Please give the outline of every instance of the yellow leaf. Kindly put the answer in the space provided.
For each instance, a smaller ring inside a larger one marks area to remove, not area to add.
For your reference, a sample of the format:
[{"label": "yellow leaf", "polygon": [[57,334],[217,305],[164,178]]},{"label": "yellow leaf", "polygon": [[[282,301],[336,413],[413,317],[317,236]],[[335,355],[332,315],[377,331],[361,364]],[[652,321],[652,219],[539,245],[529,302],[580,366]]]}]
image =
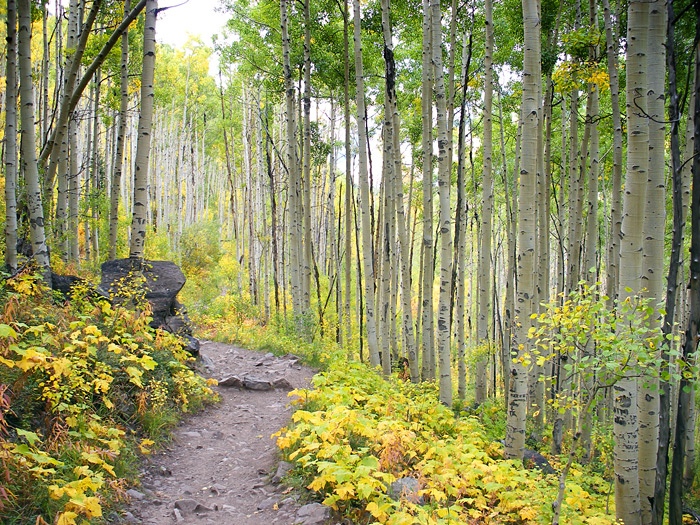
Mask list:
[{"label": "yellow leaf", "polygon": [[67,511],[60,514],[57,519],[56,525],[77,525],[75,519],[79,515],[76,513],[71,511]]}]

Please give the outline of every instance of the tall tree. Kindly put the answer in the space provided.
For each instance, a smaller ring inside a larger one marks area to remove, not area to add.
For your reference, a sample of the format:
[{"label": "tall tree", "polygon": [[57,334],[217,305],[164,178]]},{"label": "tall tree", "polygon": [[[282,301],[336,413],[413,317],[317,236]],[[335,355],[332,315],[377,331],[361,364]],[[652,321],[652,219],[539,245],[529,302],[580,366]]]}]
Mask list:
[{"label": "tall tree", "polygon": [[[653,305],[658,305],[663,298],[664,288],[665,225],[666,221],[665,161],[666,142],[665,92],[666,66],[665,54],[666,34],[666,8],[664,0],[654,0],[648,4],[649,14],[647,73],[648,77],[647,100],[647,120],[649,128],[648,164],[643,232],[641,285]],[[639,462],[642,523],[651,523],[654,492],[657,451],[659,442],[659,381],[652,377],[643,377],[639,385]],[[657,312],[650,324],[653,330],[661,326],[661,314]]]},{"label": "tall tree", "polygon": [[[124,162],[124,156],[127,122],[128,117],[127,113],[129,98],[129,73],[128,69],[129,55],[128,29],[126,29],[121,37],[120,82],[120,103],[118,117],[118,126],[114,159],[114,166],[111,183],[109,218],[109,259],[113,261],[116,257],[117,247],[118,225],[119,200]],[[130,0],[124,0],[124,13],[126,19],[130,9]]]},{"label": "tall tree", "polygon": [[434,282],[433,191],[433,142],[432,138],[433,120],[432,97],[432,84],[433,74],[431,64],[431,17],[430,0],[423,0],[422,37],[422,68],[421,97],[422,123],[422,168],[423,212],[422,273],[421,291],[422,303],[422,333],[421,337],[422,345],[421,376],[423,380],[431,380],[435,378],[434,310],[433,292]]},{"label": "tall tree", "polygon": [[450,203],[450,190],[451,160],[448,156],[448,132],[446,96],[442,55],[442,19],[439,0],[431,0],[432,63],[434,75],[434,93],[437,107],[438,177],[438,188],[440,205],[439,218],[440,252],[440,292],[438,308],[438,344],[440,401],[447,406],[452,405],[451,348],[450,299],[452,275],[452,241]]},{"label": "tall tree", "polygon": [[491,286],[491,249],[493,194],[492,165],[492,146],[493,142],[492,131],[493,70],[492,57],[494,43],[493,20],[493,8],[491,0],[485,0],[484,8],[485,14],[484,96],[483,121],[483,155],[482,206],[478,266],[478,286],[477,341],[480,348],[477,356],[475,402],[479,404],[483,403],[486,399],[487,369],[487,355],[484,349],[490,345],[489,333]]},{"label": "tall tree", "polygon": [[141,78],[141,95],[133,190],[134,197],[130,241],[130,247],[129,258],[142,259],[144,255],[147,222],[148,200],[148,175],[150,154],[154,98],[154,79],[156,52],[156,25],[158,10],[158,0],[148,0],[146,7],[146,15],[143,42],[143,66]]},{"label": "tall tree", "polygon": [[358,154],[361,214],[362,256],[365,280],[364,285],[364,301],[366,316],[366,325],[370,362],[373,367],[381,365],[378,345],[375,312],[375,275],[373,257],[372,224],[370,213],[370,193],[367,163],[367,115],[365,101],[361,32],[361,19],[360,0],[353,0],[355,77],[358,139],[359,150]]},{"label": "tall tree", "polygon": [[[522,153],[518,201],[517,276],[517,287],[515,293],[515,324],[513,348],[519,358],[522,354],[528,341],[528,332],[531,321],[530,317],[534,310],[533,299],[535,279],[535,271],[534,264],[536,239],[536,185],[538,165],[538,133],[540,129],[539,96],[541,77],[540,52],[540,39],[541,27],[537,0],[523,0],[524,46],[522,107],[521,105],[522,131],[521,145]],[[508,399],[505,451],[506,457],[522,459],[524,453],[528,379],[526,369],[521,359],[513,359],[510,365],[510,389]]]},{"label": "tall tree", "polygon": [[42,273],[45,282],[51,286],[51,274],[49,254],[45,234],[45,224],[36,150],[36,138],[34,105],[35,101],[31,57],[31,0],[18,0],[17,9],[19,25],[18,36],[18,54],[20,85],[21,150],[30,225],[30,238],[33,256]]},{"label": "tall tree", "polygon": [[8,0],[7,9],[7,37],[6,100],[5,125],[5,240],[5,265],[10,272],[14,272],[17,268],[17,205],[16,192],[18,175],[17,164],[17,12],[15,0]]},{"label": "tall tree", "polygon": [[[642,227],[644,219],[646,187],[649,155],[649,127],[646,115],[647,66],[648,2],[633,0],[629,2],[627,31],[628,37],[626,82],[627,88],[627,165],[622,212],[620,259],[620,277],[618,294],[620,301],[624,301],[638,293],[641,287],[643,236]],[[627,525],[639,525],[641,521],[641,507],[639,487],[639,455],[638,381],[633,377],[625,376],[614,385],[614,439],[616,516]]]}]

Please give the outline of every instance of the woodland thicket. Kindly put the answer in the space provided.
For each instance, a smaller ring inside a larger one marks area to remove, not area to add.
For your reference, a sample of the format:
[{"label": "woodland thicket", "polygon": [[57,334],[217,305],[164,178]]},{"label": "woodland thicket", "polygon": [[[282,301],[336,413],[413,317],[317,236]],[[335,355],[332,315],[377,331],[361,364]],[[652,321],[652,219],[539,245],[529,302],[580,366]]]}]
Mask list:
[{"label": "woodland thicket", "polygon": [[[696,356],[700,315],[700,3],[696,0],[556,0],[344,0],[222,0],[219,10],[228,23],[210,45],[193,38],[181,49],[156,44],[159,12],[172,7],[156,0],[6,1],[4,29],[3,148],[5,291],[21,303],[29,265],[50,285],[51,271],[88,273],[114,257],[176,260],[190,279],[182,295],[206,335],[282,351],[296,348],[327,368],[278,442],[303,484],[332,507],[364,523],[570,523],[681,524],[695,480]],[[99,317],[123,315],[86,297],[65,308],[88,308],[84,326],[37,317],[31,322],[14,317],[23,308],[6,307],[0,341],[6,415],[3,429],[6,451],[28,450],[51,441],[55,428],[12,406],[25,373],[72,377],[55,367],[93,346],[109,377],[123,378],[134,400],[164,364],[152,365],[163,335],[122,334],[99,327]],[[385,487],[400,477],[415,477],[423,487],[416,501],[390,500]],[[558,475],[518,469],[534,448],[550,457]],[[136,346],[133,366],[110,346],[113,337],[154,338]],[[91,402],[107,410],[110,397],[98,379],[85,380]],[[42,408],[70,434],[74,418],[49,404]],[[86,515],[57,482],[56,501],[70,501],[62,512]],[[104,466],[86,459],[92,477]]]}]

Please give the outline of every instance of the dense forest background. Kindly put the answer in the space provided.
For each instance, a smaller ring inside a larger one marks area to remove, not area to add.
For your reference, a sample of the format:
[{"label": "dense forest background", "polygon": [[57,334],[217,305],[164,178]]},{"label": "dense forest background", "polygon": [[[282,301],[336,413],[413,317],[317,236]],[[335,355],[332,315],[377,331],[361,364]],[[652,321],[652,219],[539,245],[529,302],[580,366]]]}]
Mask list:
[{"label": "dense forest background", "polygon": [[[695,470],[695,356],[700,318],[700,69],[700,3],[693,1],[468,0],[288,1],[221,0],[220,15],[229,21],[210,46],[194,38],[181,49],[156,44],[158,12],[171,7],[154,0],[42,2],[10,0],[4,5],[2,97],[4,257],[8,276],[32,261],[50,283],[52,273],[94,273],[104,261],[120,257],[175,260],[191,280],[183,294],[193,314],[213,331],[225,331],[245,317],[276,325],[306,340],[336,344],[347,360],[366,361],[386,376],[399,369],[410,382],[436,382],[441,404],[459,408],[500,402],[505,412],[504,457],[522,460],[528,440],[586,465],[610,453],[617,518],[629,525],[662,523],[667,501],[672,523],[681,523],[683,493],[692,487]],[[214,54],[219,71],[209,75]]]}]

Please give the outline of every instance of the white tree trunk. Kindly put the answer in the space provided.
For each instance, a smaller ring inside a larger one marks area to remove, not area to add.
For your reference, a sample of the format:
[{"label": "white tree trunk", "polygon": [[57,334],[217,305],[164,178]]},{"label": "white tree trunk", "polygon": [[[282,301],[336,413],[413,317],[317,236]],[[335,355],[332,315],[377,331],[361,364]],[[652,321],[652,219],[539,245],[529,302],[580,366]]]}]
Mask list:
[{"label": "white tree trunk", "polygon": [[154,81],[156,42],[156,25],[158,6],[158,0],[148,0],[146,7],[146,17],[144,30],[143,51],[143,69],[141,79],[141,105],[139,118],[133,193],[134,197],[130,241],[130,258],[140,259],[144,258],[144,253],[147,223],[149,168],[154,97]]},{"label": "white tree trunk", "polygon": [[380,359],[378,346],[375,313],[375,275],[373,265],[373,248],[370,211],[370,193],[367,164],[367,144],[366,127],[367,117],[365,101],[361,39],[361,23],[360,0],[353,0],[354,28],[354,45],[357,118],[359,155],[359,171],[361,211],[362,254],[364,273],[364,302],[366,317],[367,338],[369,351],[370,363],[373,367],[380,366]]}]

